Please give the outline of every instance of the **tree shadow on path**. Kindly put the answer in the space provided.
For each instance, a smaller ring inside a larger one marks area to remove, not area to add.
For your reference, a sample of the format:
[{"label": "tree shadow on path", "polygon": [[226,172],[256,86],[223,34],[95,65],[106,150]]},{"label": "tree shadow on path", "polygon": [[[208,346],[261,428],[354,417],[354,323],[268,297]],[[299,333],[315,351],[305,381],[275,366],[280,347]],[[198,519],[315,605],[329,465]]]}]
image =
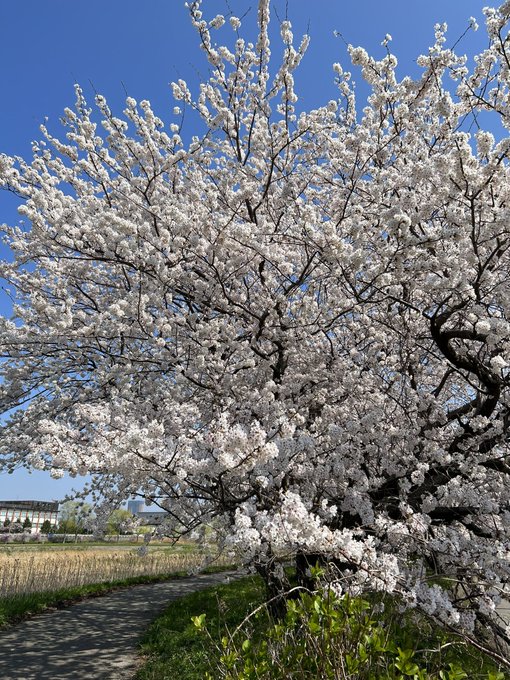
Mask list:
[{"label": "tree shadow on path", "polygon": [[233,574],[220,573],[199,576],[160,583],[139,585],[98,598],[81,602],[64,609],[40,615],[4,631],[0,631],[0,679],[5,680],[103,680],[124,680],[133,676],[137,665],[137,644],[146,627],[171,600],[203,588],[223,582]]}]

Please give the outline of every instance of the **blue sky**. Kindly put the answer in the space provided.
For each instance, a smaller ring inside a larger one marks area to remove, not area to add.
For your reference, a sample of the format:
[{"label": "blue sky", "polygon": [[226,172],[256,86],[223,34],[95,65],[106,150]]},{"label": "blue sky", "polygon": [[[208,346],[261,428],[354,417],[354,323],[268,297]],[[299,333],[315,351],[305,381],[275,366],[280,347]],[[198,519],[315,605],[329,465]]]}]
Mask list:
[{"label": "blue sky", "polygon": [[[73,83],[80,82],[91,102],[95,91],[105,95],[114,112],[121,113],[126,93],[137,99],[149,99],[158,115],[170,123],[173,104],[169,83],[178,78],[185,79],[193,91],[201,77],[207,77],[207,66],[182,0],[88,0],[82,3],[59,0],[18,0],[0,3],[0,90],[2,101],[0,108],[0,152],[28,157],[31,141],[40,138],[39,126],[47,116],[51,131],[56,132],[63,109],[74,102]],[[462,35],[473,15],[482,27],[476,34],[470,32],[458,47],[459,52],[471,54],[482,49],[488,41],[484,32],[482,9],[491,0],[391,0],[384,2],[377,0],[273,0],[272,29],[278,31],[277,13],[283,20],[287,5],[297,41],[304,31],[311,34],[310,50],[296,78],[301,108],[315,107],[336,96],[331,66],[335,61],[349,67],[344,42],[333,34],[339,31],[348,43],[364,46],[372,55],[381,57],[384,52],[380,44],[387,32],[393,36],[392,51],[398,56],[400,75],[417,73],[415,59],[433,40],[434,22],[448,22],[451,46]],[[51,480],[47,474],[18,471],[11,475],[0,474],[0,498],[24,499],[59,499],[74,486],[80,487],[80,480]],[[204,0],[202,8],[207,19],[219,13],[244,16],[242,33],[253,36],[258,0]],[[15,200],[5,193],[0,193],[0,223],[13,223],[17,220]],[[232,30],[227,26],[216,34],[218,41],[232,37]],[[8,308],[0,290],[0,312],[8,314]]]}]

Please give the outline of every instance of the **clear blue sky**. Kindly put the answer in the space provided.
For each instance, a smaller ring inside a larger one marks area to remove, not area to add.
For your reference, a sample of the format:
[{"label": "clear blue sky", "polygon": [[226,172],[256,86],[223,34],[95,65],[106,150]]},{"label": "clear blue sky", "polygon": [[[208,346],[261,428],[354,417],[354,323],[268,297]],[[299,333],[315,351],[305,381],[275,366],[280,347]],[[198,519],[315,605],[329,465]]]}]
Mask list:
[{"label": "clear blue sky", "polygon": [[[94,90],[106,96],[112,109],[120,114],[127,93],[137,99],[149,99],[158,115],[168,121],[173,106],[169,82],[183,77],[193,90],[201,76],[207,76],[207,66],[188,18],[183,0],[90,0],[80,3],[61,0],[4,0],[0,5],[0,90],[2,98],[0,109],[0,152],[28,157],[31,140],[40,138],[39,126],[48,116],[50,129],[55,133],[62,110],[74,102],[73,83],[80,83],[92,102]],[[386,0],[278,0],[274,0],[273,9],[284,19],[286,3],[296,38],[308,30],[311,36],[310,49],[296,79],[303,109],[316,106],[335,96],[331,64],[337,61],[349,67],[344,43],[333,34],[339,31],[349,43],[363,46],[374,56],[384,55],[380,44],[387,32],[393,36],[392,51],[398,56],[400,73],[416,72],[414,61],[417,55],[424,52],[433,40],[433,23],[447,21],[452,45],[467,27],[469,17],[474,15],[481,27],[477,34],[470,33],[457,49],[469,54],[482,49],[488,41],[484,32],[482,9],[491,0]],[[0,499],[59,499],[74,486],[80,486],[80,480],[51,480],[47,474],[19,471],[11,475],[0,474]],[[206,18],[229,13],[229,6],[238,17],[249,11],[243,22],[243,31],[253,35],[258,0],[204,0],[202,7]],[[13,223],[17,218],[15,201],[8,195],[0,192],[0,222]],[[234,34],[227,25],[216,34],[219,41]],[[0,294],[0,312],[7,313],[7,307]],[[273,31],[278,31],[278,21],[273,11]]]}]

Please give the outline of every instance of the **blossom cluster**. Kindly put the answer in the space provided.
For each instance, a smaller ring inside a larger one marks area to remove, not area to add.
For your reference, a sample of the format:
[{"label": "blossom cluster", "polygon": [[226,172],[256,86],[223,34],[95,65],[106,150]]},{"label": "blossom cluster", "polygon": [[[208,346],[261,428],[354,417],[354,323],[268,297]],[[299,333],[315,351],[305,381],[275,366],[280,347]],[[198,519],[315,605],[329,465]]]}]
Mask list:
[{"label": "blossom cluster", "polygon": [[[279,554],[319,555],[341,567],[342,587],[388,589],[451,625],[467,628],[489,617],[497,628],[496,599],[510,594],[510,469],[508,437],[510,418],[510,202],[509,137],[485,130],[470,132],[481,111],[490,112],[506,128],[510,119],[509,41],[498,39],[508,30],[509,4],[485,12],[490,45],[469,70],[466,59],[445,46],[445,25],[436,26],[436,43],[419,60],[421,76],[399,79],[386,35],[386,55],[378,61],[360,47],[349,47],[351,59],[372,90],[364,108],[358,109],[350,73],[335,64],[339,97],[312,111],[299,112],[293,76],[309,44],[306,36],[296,48],[289,21],[281,23],[282,57],[277,69],[270,68],[269,1],[259,1],[257,42],[249,43],[240,36],[240,19],[230,17],[234,46],[217,46],[210,34],[227,23],[222,15],[205,21],[198,1],[188,7],[212,72],[195,95],[182,79],[173,84],[177,117],[186,107],[200,116],[205,133],[185,145],[175,119],[167,126],[145,101],[127,100],[123,117],[115,117],[102,96],[95,101],[100,124],[77,86],[75,107],[65,110],[63,141],[43,127],[44,141],[34,144],[32,161],[0,155],[0,185],[21,197],[24,224],[3,228],[13,256],[0,267],[15,297],[14,317],[0,319],[2,432],[0,455],[7,469],[21,463],[50,470],[54,476],[93,474],[95,488],[110,501],[136,493],[170,511],[168,531],[179,533],[212,526],[220,544],[259,565]],[[470,608],[457,608],[455,590],[428,583],[438,575],[457,581]]]}]

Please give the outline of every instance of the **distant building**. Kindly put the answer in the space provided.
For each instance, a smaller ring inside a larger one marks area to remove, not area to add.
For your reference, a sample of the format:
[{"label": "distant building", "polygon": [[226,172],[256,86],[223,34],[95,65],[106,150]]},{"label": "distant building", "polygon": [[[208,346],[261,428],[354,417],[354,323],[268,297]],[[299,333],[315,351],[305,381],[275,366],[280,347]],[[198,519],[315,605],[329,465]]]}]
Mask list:
[{"label": "distant building", "polygon": [[0,526],[4,526],[7,519],[10,523],[19,522],[22,524],[28,519],[31,524],[30,532],[34,533],[39,532],[44,522],[47,521],[53,526],[58,524],[58,513],[59,505],[58,501],[43,501],[25,500],[23,501],[0,501]]},{"label": "distant building", "polygon": [[163,511],[146,511],[142,512],[137,512],[136,515],[142,525],[159,525],[169,516],[167,512]]},{"label": "distant building", "polygon": [[143,511],[145,504],[143,500],[129,500],[127,504],[127,509],[131,514],[136,515]]},{"label": "distant building", "polygon": [[134,499],[127,502],[127,510],[139,520],[141,525],[159,525],[168,517],[168,513],[164,511],[157,511],[143,510],[147,506],[143,500]]}]

